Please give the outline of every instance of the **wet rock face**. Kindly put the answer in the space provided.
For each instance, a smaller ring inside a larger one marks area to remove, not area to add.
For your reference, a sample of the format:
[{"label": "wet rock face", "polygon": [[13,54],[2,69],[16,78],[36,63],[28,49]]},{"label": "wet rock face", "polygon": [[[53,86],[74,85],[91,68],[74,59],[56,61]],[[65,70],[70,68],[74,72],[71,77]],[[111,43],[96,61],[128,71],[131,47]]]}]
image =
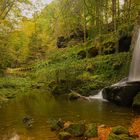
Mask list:
[{"label": "wet rock face", "polygon": [[132,37],[130,36],[126,36],[122,37],[119,41],[119,52],[128,52],[130,48],[131,44]]},{"label": "wet rock face", "polygon": [[108,87],[104,88],[102,94],[103,92],[103,98],[108,100],[109,101],[119,105],[126,106],[131,106],[134,98],[140,90],[140,82],[121,82],[123,83],[118,84]]}]

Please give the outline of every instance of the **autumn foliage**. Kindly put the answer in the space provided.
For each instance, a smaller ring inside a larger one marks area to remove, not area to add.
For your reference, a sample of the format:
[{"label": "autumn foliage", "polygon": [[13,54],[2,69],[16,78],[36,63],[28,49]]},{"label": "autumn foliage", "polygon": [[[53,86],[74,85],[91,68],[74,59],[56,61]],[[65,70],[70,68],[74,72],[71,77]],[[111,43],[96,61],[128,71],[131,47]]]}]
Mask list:
[{"label": "autumn foliage", "polygon": [[140,116],[139,116],[134,119],[130,128],[130,133],[133,135],[138,135],[140,139]]}]

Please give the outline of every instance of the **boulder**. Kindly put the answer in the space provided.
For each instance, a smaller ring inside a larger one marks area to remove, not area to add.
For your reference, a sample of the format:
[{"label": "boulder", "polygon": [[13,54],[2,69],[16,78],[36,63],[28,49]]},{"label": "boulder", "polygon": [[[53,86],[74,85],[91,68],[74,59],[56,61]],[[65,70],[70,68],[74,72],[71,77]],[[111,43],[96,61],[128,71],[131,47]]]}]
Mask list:
[{"label": "boulder", "polygon": [[113,133],[110,133],[107,139],[108,140],[121,140],[119,136]]},{"label": "boulder", "polygon": [[67,132],[69,133],[73,136],[79,137],[84,135],[85,129],[85,124],[83,123],[72,123],[74,124],[70,124],[69,127],[64,129],[66,133]]},{"label": "boulder", "polygon": [[128,136],[129,132],[128,129],[122,126],[117,126],[112,128],[112,133],[117,134],[115,135],[123,134],[127,134]]},{"label": "boulder", "polygon": [[64,126],[64,122],[60,119],[58,120],[52,120],[50,124],[51,124],[51,130],[53,131],[57,131],[61,130]]},{"label": "boulder", "polygon": [[138,109],[139,108],[140,110],[140,91],[134,98],[132,106],[134,106],[132,107]]},{"label": "boulder", "polygon": [[102,92],[103,96],[103,98],[109,101],[119,105],[126,106],[131,106],[133,101],[133,99],[137,94],[140,90],[140,82],[120,82],[120,83],[113,85],[109,87],[104,88]]},{"label": "boulder", "polygon": [[71,93],[69,93],[69,100],[88,100],[88,98],[84,96],[83,96],[78,93],[74,91],[71,91]]},{"label": "boulder", "polygon": [[34,121],[34,119],[32,117],[28,116],[27,116],[22,119],[23,123],[26,127],[27,128],[32,128]]},{"label": "boulder", "polygon": [[86,132],[85,130],[84,136],[89,138],[92,137],[97,137],[98,135],[97,125],[95,124],[89,124],[87,127]]},{"label": "boulder", "polygon": [[69,94],[69,99],[72,100],[76,100],[80,98],[81,96],[81,95],[73,91]]},{"label": "boulder", "polygon": [[130,136],[125,134],[122,134],[118,136],[121,138],[119,139],[124,140],[139,140],[136,138],[134,138]]},{"label": "boulder", "polygon": [[59,135],[59,139],[62,140],[69,140],[71,138],[71,134],[67,132],[60,132]]},{"label": "boulder", "polygon": [[115,126],[117,127],[113,127],[111,132],[108,137],[107,140],[136,140],[136,139],[130,136],[129,133],[128,129],[122,126]]},{"label": "boulder", "polygon": [[108,140],[135,140],[137,139],[133,138],[126,134],[123,134],[117,135],[113,133],[110,133],[107,139]]}]

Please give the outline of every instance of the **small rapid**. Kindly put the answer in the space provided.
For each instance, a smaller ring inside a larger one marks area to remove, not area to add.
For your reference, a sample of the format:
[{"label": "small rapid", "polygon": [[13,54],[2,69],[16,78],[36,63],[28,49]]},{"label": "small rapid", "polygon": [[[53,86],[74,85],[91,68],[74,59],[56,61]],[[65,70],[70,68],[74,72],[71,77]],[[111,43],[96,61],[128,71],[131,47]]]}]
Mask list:
[{"label": "small rapid", "polygon": [[103,90],[102,89],[99,93],[93,96],[89,96],[89,99],[95,100],[93,99],[97,100],[106,101],[106,102],[108,101],[104,99],[102,93]]}]

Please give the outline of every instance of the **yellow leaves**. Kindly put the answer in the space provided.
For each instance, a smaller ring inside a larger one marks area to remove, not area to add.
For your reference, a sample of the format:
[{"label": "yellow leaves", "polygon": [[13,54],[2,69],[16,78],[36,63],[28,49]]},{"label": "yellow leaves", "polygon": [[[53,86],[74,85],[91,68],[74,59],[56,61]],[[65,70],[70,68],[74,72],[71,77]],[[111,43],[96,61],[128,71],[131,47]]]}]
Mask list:
[{"label": "yellow leaves", "polygon": [[5,34],[7,30],[8,32],[11,27],[12,29],[12,25],[10,21],[6,20],[0,20],[0,32],[5,32]]},{"label": "yellow leaves", "polygon": [[138,135],[140,139],[140,116],[136,118],[135,118],[133,122],[131,127],[130,128],[130,133],[133,135]]},{"label": "yellow leaves", "polygon": [[28,43],[29,45],[29,39],[24,32],[14,31],[16,32],[12,32],[9,37],[8,43],[7,45],[9,49],[9,51],[13,60],[17,60],[19,62],[23,62],[26,58],[29,52]]},{"label": "yellow leaves", "polygon": [[98,127],[98,130],[99,140],[107,140],[108,137],[111,131],[111,127]]},{"label": "yellow leaves", "polygon": [[23,32],[24,32],[25,35],[29,37],[31,37],[32,34],[35,30],[35,22],[32,21],[25,18],[24,17],[20,24],[21,25],[21,29],[19,29]]}]

